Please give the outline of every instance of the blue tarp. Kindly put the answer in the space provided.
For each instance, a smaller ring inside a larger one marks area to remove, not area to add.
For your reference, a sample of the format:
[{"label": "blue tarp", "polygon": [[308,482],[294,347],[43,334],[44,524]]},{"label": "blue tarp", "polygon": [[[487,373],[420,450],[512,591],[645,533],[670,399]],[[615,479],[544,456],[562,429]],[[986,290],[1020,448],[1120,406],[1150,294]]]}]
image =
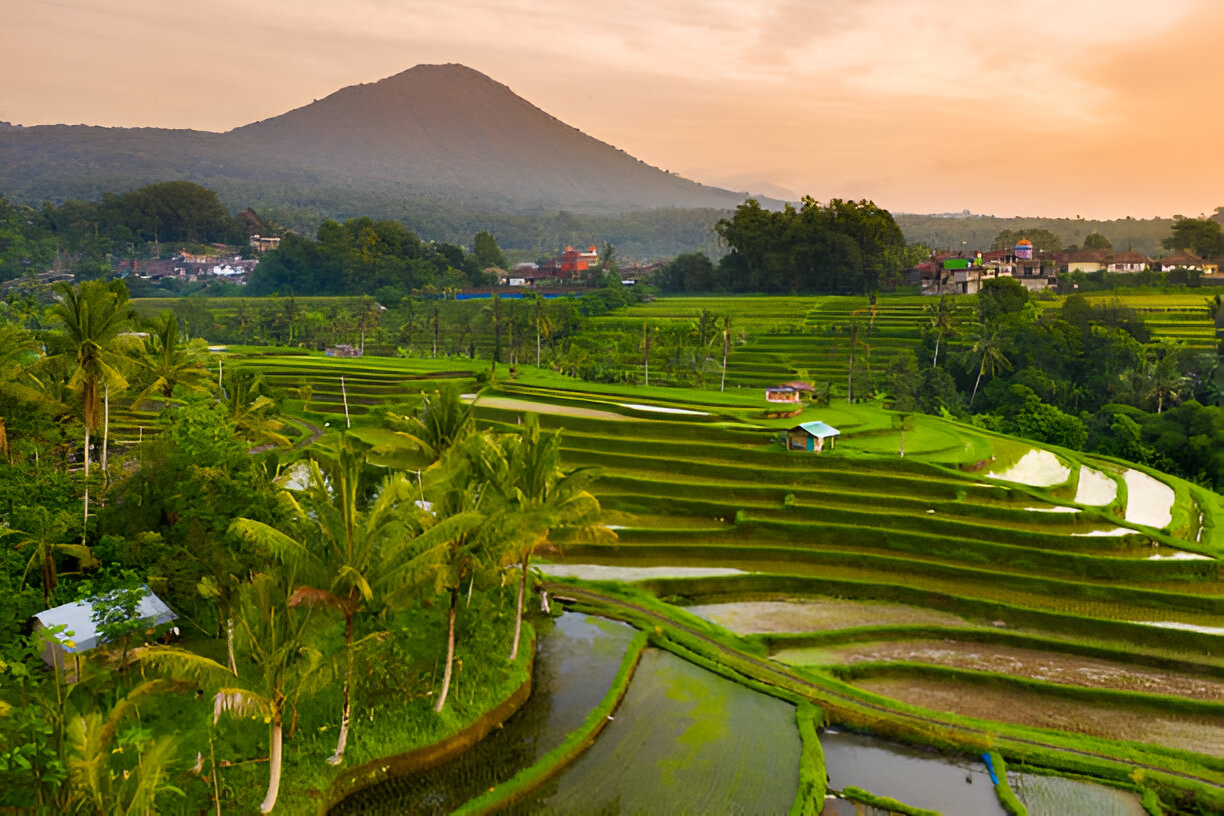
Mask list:
[{"label": "blue tarp", "polygon": [[[65,629],[54,636],[67,653],[78,653],[94,649],[100,641],[97,626],[92,618],[93,602],[75,602],[66,604],[38,613],[33,617],[44,627],[49,628],[64,625]],[[147,621],[151,628],[175,620],[175,615],[166,604],[147,588],[136,612],[136,620]]]}]

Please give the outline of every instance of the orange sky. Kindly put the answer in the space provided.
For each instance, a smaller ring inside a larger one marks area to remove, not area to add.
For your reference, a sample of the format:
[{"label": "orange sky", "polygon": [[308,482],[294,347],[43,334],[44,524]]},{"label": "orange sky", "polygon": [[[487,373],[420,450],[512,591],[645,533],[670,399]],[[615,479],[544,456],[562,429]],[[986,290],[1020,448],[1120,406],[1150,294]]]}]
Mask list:
[{"label": "orange sky", "polygon": [[653,164],[703,182],[779,195],[868,198],[892,210],[1106,218],[1209,214],[1224,203],[1224,57],[1224,3],[1217,0],[854,0],[621,0],[454,0],[426,3],[415,0],[296,0],[168,2],[145,0],[12,0],[0,25],[0,120],[29,125],[56,123],[227,129],[304,105],[346,85],[377,80],[420,63],[459,62],[484,72],[563,121]]}]

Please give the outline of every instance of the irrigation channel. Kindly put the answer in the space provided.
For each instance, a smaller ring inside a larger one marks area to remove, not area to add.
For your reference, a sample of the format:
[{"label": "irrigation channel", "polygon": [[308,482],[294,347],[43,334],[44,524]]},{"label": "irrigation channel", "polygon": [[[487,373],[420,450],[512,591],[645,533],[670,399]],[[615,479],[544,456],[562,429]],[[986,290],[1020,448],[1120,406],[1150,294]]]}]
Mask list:
[{"label": "irrigation channel", "polygon": [[[798,792],[801,745],[793,704],[741,685],[656,647],[643,653],[622,700],[592,745],[554,774],[498,812],[513,814],[626,813],[788,813]],[[445,814],[516,776],[562,744],[607,696],[636,630],[624,622],[568,610],[554,620],[540,623],[531,697],[504,725],[465,753],[440,766],[386,780],[351,794],[332,808],[330,814]],[[825,728],[819,733],[831,790],[852,786],[948,816],[1005,816],[985,762],[976,756],[943,754],[836,728]],[[1032,816],[1078,813],[1139,816],[1144,812],[1136,796],[1098,784],[1010,771],[1007,779]],[[829,796],[822,809],[823,816],[887,816],[888,811]],[[554,589],[589,603],[614,600],[574,587],[555,585]]]}]

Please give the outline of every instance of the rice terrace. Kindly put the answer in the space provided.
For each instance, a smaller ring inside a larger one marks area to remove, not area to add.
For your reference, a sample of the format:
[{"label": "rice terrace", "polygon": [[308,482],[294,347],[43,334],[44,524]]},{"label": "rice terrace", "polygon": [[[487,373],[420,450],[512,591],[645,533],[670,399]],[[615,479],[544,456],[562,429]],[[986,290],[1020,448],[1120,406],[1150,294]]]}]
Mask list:
[{"label": "rice terrace", "polygon": [[[589,484],[608,534],[548,544],[530,559],[525,658],[441,731],[399,735],[378,724],[395,706],[371,705],[341,769],[306,770],[307,756],[329,737],[316,708],[301,712],[306,736],[287,741],[280,801],[290,812],[371,813],[673,813],[917,814],[1212,813],[1224,810],[1224,589],[1219,570],[1219,495],[1198,484],[1114,457],[1024,439],[951,417],[897,410],[889,394],[845,398],[855,372],[846,321],[862,321],[863,350],[877,371],[904,353],[924,355],[924,298],[881,296],[876,304],[849,297],[663,298],[590,317],[579,338],[622,372],[591,382],[554,370],[534,366],[534,335],[510,364],[488,324],[465,330],[466,353],[348,358],[272,345],[213,347],[216,374],[276,398],[279,426],[257,450],[295,491],[307,489],[311,457],[342,462],[359,445],[367,477],[404,470],[409,492],[422,481],[420,459],[397,443],[407,418],[450,396],[482,429],[515,435],[529,420],[559,434],[561,465],[597,476]],[[623,339],[695,324],[711,313],[730,324],[725,363],[720,339],[687,374],[661,357],[642,385],[643,351]],[[1145,294],[1126,301],[1147,318],[1152,332],[1211,352],[1214,338],[1200,299]],[[502,622],[518,581],[516,565],[456,584],[462,637],[480,638],[462,597]],[[164,431],[154,412],[118,404],[111,406],[111,445],[136,451]],[[446,604],[425,609],[439,630],[415,633],[427,655],[426,684],[436,683]],[[260,786],[258,766],[228,761],[213,770],[230,796]],[[765,401],[765,388],[799,379],[829,391],[783,403]],[[474,682],[461,651],[454,677],[459,705]],[[966,352],[965,333],[950,333],[943,354]],[[220,300],[211,319],[221,324],[236,306]],[[1037,308],[1056,314],[1062,301],[1049,298]],[[488,303],[447,306],[474,314]],[[833,433],[808,446],[804,433]]]}]

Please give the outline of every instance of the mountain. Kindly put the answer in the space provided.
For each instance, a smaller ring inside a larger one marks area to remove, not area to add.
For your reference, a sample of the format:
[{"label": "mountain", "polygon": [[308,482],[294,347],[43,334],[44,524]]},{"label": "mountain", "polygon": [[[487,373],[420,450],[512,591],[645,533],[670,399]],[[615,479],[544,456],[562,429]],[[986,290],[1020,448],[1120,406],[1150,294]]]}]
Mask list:
[{"label": "mountain", "polygon": [[0,193],[16,200],[94,198],[102,192],[127,189],[155,181],[185,178],[214,188],[231,207],[260,206],[298,207],[322,216],[341,217],[362,214],[397,218],[413,206],[504,213],[538,213],[562,209],[583,213],[610,213],[667,207],[730,209],[743,200],[744,194],[699,184],[651,166],[556,119],[483,74],[461,65],[420,65],[378,82],[347,87],[304,107],[224,133],[146,128],[106,128],[62,125],[23,127],[0,123]]}]

